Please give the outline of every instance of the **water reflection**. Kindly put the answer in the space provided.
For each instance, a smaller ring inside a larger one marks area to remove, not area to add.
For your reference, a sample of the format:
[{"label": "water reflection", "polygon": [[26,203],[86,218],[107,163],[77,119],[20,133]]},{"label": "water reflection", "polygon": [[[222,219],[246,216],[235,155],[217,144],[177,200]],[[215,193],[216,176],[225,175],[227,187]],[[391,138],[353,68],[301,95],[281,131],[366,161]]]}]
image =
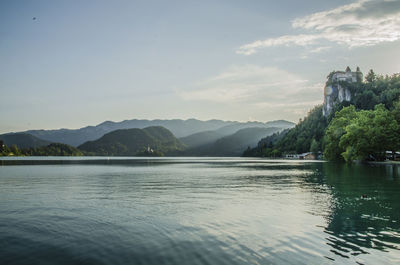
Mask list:
[{"label": "water reflection", "polygon": [[367,254],[372,250],[379,250],[385,252],[389,249],[400,250],[400,239],[399,235],[400,227],[400,210],[399,205],[400,197],[399,166],[393,165],[378,166],[352,165],[348,165],[328,163],[324,163],[321,174],[319,174],[330,188],[334,199],[332,204],[327,226],[324,231],[329,235],[326,238],[328,245],[332,247],[331,252],[346,258],[363,254]]}]

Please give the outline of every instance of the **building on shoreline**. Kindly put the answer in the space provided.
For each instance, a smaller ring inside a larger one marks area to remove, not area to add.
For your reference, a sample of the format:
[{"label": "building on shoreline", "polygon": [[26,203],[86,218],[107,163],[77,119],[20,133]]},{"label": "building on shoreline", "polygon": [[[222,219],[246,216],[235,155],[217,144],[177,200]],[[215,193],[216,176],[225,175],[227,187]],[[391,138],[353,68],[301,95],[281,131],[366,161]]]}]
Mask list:
[{"label": "building on shoreline", "polygon": [[285,158],[289,159],[293,159],[308,160],[314,160],[316,159],[315,155],[311,152],[305,152],[307,153],[297,154],[287,154],[286,153]]}]

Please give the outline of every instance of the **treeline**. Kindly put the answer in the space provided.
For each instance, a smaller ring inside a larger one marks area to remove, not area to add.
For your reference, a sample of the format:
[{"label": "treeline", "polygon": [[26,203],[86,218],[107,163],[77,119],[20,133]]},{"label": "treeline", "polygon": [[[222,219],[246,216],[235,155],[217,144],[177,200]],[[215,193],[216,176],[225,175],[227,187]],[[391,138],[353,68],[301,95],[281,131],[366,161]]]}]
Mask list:
[{"label": "treeline", "polygon": [[344,160],[348,162],[355,160],[374,160],[381,161],[386,159],[386,151],[392,151],[393,157],[396,150],[400,150],[400,102],[397,100],[392,111],[385,108],[385,105],[381,104],[375,106],[374,110],[363,110],[357,111],[353,105],[344,108],[340,111],[336,113],[328,128],[327,128],[324,140],[324,155],[327,160]]},{"label": "treeline", "polygon": [[372,69],[366,76],[364,82],[340,82],[341,86],[350,90],[352,95],[351,101],[344,101],[336,105],[330,116],[324,117],[322,113],[322,106],[318,106],[311,110],[308,115],[282,137],[275,135],[263,139],[256,148],[246,150],[243,156],[262,156],[269,157],[284,156],[285,154],[323,151],[326,159],[333,160],[351,161],[355,159],[364,160],[368,159],[381,160],[385,158],[385,151],[393,151],[400,150],[400,138],[397,133],[400,129],[400,113],[400,74],[388,75],[376,75]]},{"label": "treeline", "polygon": [[53,143],[46,146],[35,148],[24,148],[20,149],[15,145],[9,146],[2,144],[0,144],[0,155],[3,156],[81,156],[85,154],[75,147],[64,144],[58,143]]},{"label": "treeline", "polygon": [[357,110],[370,110],[374,109],[375,105],[384,104],[387,109],[390,110],[394,108],[394,103],[399,99],[400,93],[400,74],[388,75],[376,75],[371,69],[365,77],[365,82],[357,83],[342,83],[341,85],[346,88],[350,90],[354,96],[351,101],[350,104],[354,105]]}]

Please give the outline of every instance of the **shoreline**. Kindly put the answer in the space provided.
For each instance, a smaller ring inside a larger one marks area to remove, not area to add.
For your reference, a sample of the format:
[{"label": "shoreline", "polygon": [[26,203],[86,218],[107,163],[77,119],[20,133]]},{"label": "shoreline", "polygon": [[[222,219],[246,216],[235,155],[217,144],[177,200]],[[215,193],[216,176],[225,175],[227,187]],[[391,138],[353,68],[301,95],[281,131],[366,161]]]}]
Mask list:
[{"label": "shoreline", "polygon": [[367,164],[376,165],[400,165],[400,161],[394,161],[388,160],[390,161],[384,161],[380,162],[374,161],[367,162]]}]

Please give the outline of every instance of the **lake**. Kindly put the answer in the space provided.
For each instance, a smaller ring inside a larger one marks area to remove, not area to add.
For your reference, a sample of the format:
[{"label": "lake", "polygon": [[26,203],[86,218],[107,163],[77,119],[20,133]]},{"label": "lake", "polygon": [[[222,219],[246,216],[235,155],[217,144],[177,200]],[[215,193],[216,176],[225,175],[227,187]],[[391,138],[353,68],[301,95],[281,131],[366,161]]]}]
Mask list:
[{"label": "lake", "polygon": [[347,165],[313,161],[294,161],[235,158],[48,158],[29,157],[25,158],[0,158],[0,264],[215,264],[400,264],[400,166],[386,165],[377,166],[363,165]]}]

